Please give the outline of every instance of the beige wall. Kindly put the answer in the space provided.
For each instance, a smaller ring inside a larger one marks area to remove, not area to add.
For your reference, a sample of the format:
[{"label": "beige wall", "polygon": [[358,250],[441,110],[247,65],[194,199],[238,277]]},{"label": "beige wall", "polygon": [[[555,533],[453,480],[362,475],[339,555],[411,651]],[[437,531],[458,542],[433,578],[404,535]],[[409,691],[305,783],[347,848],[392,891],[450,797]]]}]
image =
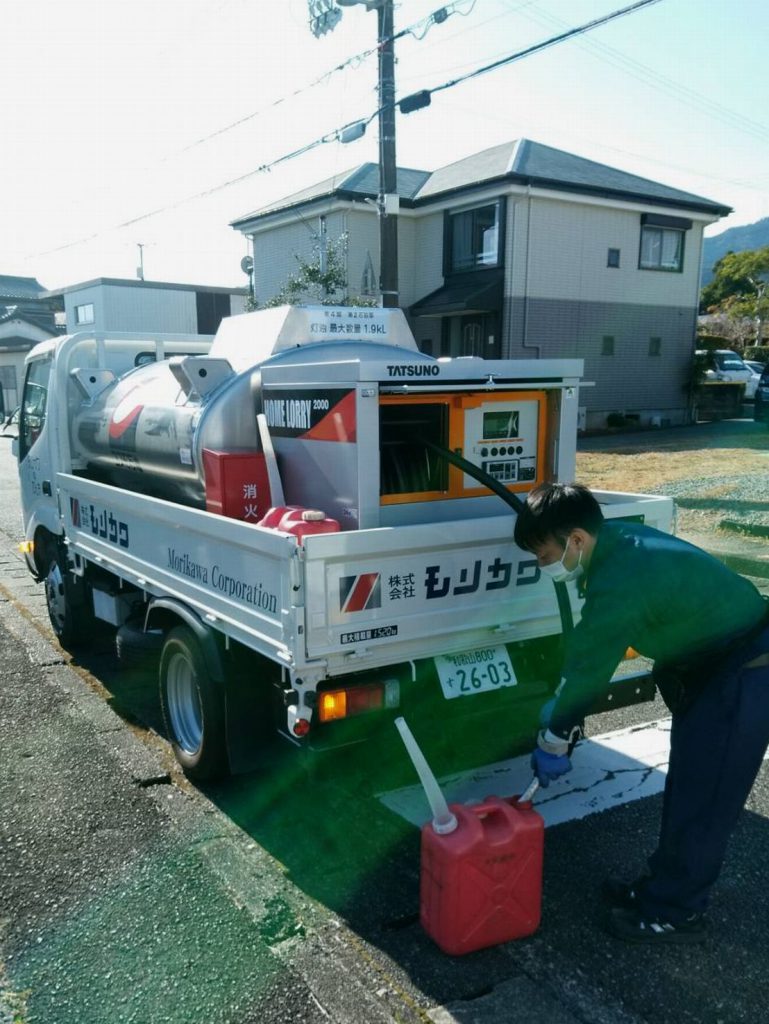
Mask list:
[{"label": "beige wall", "polygon": [[[639,269],[638,265],[641,229],[641,211],[536,198],[531,199],[530,228],[531,244],[527,255],[526,236],[529,223],[528,198],[515,201],[513,216],[513,262],[512,295],[524,295],[527,277],[529,297],[577,301],[623,303],[657,306],[696,305],[698,287],[702,226],[698,221],[685,234],[684,267],[681,273]],[[607,267],[608,248],[620,249],[620,268]]]},{"label": "beige wall", "polygon": [[[317,251],[320,237],[320,217],[316,214],[293,218],[289,223],[274,225],[266,228],[255,236],[253,249],[254,267],[254,285],[257,303],[261,306],[278,294],[298,268],[297,255],[305,260],[312,260]],[[344,233],[348,225],[348,215],[345,210],[326,214],[326,230],[329,243],[336,240]],[[356,290],[360,282],[360,271],[352,270],[352,281],[356,282]]]},{"label": "beige wall", "polygon": [[422,213],[415,221],[414,230],[415,262],[414,283],[412,303],[423,298],[443,285],[443,230],[444,216],[442,212]]}]

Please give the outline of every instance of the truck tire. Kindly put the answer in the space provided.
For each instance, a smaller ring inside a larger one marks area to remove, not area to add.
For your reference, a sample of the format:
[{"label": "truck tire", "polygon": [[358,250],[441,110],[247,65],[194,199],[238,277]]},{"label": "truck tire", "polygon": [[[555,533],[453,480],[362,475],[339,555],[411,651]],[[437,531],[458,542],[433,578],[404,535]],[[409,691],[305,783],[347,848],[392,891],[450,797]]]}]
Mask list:
[{"label": "truck tire", "polygon": [[93,614],[88,602],[89,592],[88,584],[68,570],[65,560],[57,546],[52,544],[47,552],[48,568],[45,579],[45,592],[47,609],[51,625],[61,646],[65,649],[71,649],[83,644],[90,638],[94,620]]},{"label": "truck tire", "polygon": [[226,738],[224,700],[222,685],[210,677],[200,645],[192,630],[185,626],[177,626],[169,632],[162,649],[159,673],[161,705],[165,724],[176,757],[188,777],[202,781],[211,781],[229,775]]}]

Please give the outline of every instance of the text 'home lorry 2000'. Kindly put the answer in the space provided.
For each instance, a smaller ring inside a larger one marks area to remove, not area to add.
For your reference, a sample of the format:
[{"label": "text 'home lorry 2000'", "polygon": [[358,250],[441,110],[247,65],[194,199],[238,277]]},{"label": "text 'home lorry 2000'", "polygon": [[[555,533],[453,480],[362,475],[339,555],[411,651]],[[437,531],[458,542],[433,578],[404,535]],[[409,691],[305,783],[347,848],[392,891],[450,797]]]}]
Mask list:
[{"label": "text 'home lorry 2000'", "polygon": [[[513,544],[514,511],[501,497],[524,495],[541,481],[574,479],[580,360],[435,359],[419,352],[401,311],[334,307],[284,307],[225,319],[215,338],[78,333],[39,344],[28,356],[17,444],[28,564],[45,586],[51,624],[65,648],[90,637],[96,619],[117,628],[118,647],[126,658],[140,650],[158,649],[161,704],[174,752],[190,776],[207,779],[247,766],[272,732],[312,752],[389,739],[398,714],[415,723],[438,767],[458,767],[477,740],[486,758],[504,756],[533,738],[537,711],[558,685],[561,633],[581,605],[575,589],[542,578],[535,559]],[[667,498],[598,492],[606,517],[631,517],[670,530],[673,503]],[[649,687],[632,681],[616,686],[613,706],[649,697]]]}]

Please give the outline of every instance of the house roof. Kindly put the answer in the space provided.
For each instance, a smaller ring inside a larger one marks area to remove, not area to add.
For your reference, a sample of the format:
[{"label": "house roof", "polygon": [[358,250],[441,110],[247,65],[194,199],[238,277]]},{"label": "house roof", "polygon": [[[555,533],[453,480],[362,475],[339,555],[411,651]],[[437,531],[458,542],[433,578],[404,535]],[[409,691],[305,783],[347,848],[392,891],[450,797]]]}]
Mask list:
[{"label": "house roof", "polygon": [[[519,139],[476,153],[431,172],[402,168],[398,169],[397,190],[403,205],[417,208],[453,194],[475,189],[494,182],[503,182],[647,203],[654,205],[682,207],[722,216],[731,212],[731,208],[720,203],[527,139]],[[328,179],[231,222],[231,226],[240,230],[248,224],[290,209],[296,209],[323,198],[356,199],[375,197],[378,193],[378,165],[366,163],[353,170]]]},{"label": "house roof", "polygon": [[45,293],[45,289],[35,278],[4,275],[0,275],[0,299],[37,299]]},{"label": "house roof", "polygon": [[53,311],[43,308],[33,306],[13,305],[4,306],[0,305],[0,325],[14,321],[23,322],[42,329],[53,335],[58,333],[55,321],[55,315]]},{"label": "house roof", "polygon": [[[376,198],[379,191],[379,167],[377,163],[367,162],[356,167],[343,172],[241,217],[230,223],[236,228],[254,220],[310,203],[318,199],[334,196],[341,198],[355,199]],[[396,191],[402,200],[413,200],[420,188],[430,176],[430,172],[406,168],[397,168],[396,181]]]},{"label": "house roof", "polygon": [[503,274],[492,271],[485,271],[479,274],[469,275],[469,279],[456,280],[437,289],[411,306],[410,311],[411,316],[442,316],[453,313],[490,312],[499,309],[503,300]]}]

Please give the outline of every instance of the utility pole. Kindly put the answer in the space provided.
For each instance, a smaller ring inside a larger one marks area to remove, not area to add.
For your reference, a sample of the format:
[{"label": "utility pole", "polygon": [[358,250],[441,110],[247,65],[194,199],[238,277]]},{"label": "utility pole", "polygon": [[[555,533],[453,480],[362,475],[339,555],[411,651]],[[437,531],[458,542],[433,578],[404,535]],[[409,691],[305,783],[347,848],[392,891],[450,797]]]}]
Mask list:
[{"label": "utility pole", "polygon": [[328,268],[328,254],[327,231],[327,226],[326,215],[319,215],[319,265],[321,275],[325,275]]},{"label": "utility pole", "polygon": [[[311,31],[318,37],[336,26],[341,14],[339,9],[364,4],[367,10],[376,10],[378,27],[379,169],[379,193],[377,203],[380,232],[380,288],[383,307],[397,307],[399,303],[398,268],[398,199],[395,134],[394,27],[394,0],[308,0]],[[365,132],[365,121],[353,127],[359,130],[341,138],[341,142],[352,142]]]},{"label": "utility pole", "polygon": [[137,279],[144,281],[144,268],[143,253],[144,243],[136,243],[139,250],[139,264],[136,269]]},{"label": "utility pole", "polygon": [[379,114],[379,192],[378,203],[380,230],[380,287],[383,307],[397,307],[399,303],[398,270],[398,205],[395,124],[395,108],[393,0],[382,0],[377,8],[378,30]]}]

